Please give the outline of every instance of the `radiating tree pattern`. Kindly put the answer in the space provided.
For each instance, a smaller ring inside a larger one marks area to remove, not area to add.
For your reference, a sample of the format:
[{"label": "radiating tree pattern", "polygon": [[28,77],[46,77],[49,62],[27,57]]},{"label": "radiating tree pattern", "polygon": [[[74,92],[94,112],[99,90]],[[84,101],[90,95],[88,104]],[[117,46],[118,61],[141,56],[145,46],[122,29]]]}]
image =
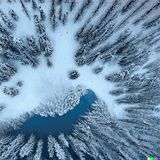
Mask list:
[{"label": "radiating tree pattern", "polygon": [[[156,157],[160,156],[160,46],[160,0],[0,0],[0,118],[0,160],[113,160],[143,160],[150,156]],[[55,136],[51,134],[45,137],[39,137],[33,133],[30,135],[19,132],[20,126],[28,119],[35,115],[39,115],[43,117],[49,117],[62,116],[68,113],[79,104],[81,97],[86,94],[86,89],[91,89],[96,95],[96,99],[87,112],[78,120],[70,134],[61,133]]]}]

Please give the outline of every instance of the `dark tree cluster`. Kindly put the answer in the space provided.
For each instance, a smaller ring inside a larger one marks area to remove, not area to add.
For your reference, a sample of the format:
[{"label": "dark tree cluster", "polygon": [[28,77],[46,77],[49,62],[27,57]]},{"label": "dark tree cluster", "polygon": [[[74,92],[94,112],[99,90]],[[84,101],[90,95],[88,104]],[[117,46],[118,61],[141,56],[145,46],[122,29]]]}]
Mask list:
[{"label": "dark tree cluster", "polygon": [[5,87],[3,90],[4,94],[9,95],[9,96],[14,97],[19,94],[19,93],[18,89],[17,89],[13,87]]},{"label": "dark tree cluster", "polygon": [[69,74],[69,78],[72,79],[76,79],[81,75],[77,72],[79,71],[74,70],[72,71],[71,71],[67,74]]}]

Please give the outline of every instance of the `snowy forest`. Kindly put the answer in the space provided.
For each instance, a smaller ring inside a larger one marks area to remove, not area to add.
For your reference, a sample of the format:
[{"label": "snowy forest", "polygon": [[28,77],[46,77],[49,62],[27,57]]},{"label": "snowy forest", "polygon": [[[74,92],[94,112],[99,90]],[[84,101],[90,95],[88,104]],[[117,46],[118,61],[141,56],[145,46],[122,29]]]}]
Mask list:
[{"label": "snowy forest", "polygon": [[148,157],[160,157],[160,0],[0,0],[0,160],[144,160]]}]

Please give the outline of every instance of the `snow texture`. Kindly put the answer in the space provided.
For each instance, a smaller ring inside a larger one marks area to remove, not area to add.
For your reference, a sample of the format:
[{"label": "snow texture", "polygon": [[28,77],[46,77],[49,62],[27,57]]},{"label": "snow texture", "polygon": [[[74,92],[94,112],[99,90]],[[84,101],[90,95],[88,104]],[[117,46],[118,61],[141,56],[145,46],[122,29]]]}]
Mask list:
[{"label": "snow texture", "polygon": [[[71,160],[73,159],[88,160],[92,159],[99,160],[131,160],[135,159],[140,160],[145,159],[149,156],[160,156],[160,113],[160,13],[160,4],[159,0],[55,0],[51,1],[47,0],[0,0],[0,160],[32,159],[36,160],[47,159]],[[35,114],[43,116],[62,116],[71,110],[79,104],[80,99],[85,93],[86,89],[90,89],[97,95],[97,100],[91,105],[92,110],[87,112],[85,116],[77,122],[72,135],[65,135],[62,133],[57,137],[50,135],[46,138],[37,140],[34,135],[30,135],[26,141],[26,136],[20,133],[17,135],[6,135],[12,126],[16,131],[25,120]],[[42,156],[47,145],[48,157]]]}]

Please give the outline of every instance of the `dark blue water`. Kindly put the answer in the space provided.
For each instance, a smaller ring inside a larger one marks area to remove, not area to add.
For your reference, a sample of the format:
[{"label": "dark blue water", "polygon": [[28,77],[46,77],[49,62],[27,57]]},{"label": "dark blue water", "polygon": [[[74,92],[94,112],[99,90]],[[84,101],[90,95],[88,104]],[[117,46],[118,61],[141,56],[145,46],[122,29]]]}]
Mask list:
[{"label": "dark blue water", "polygon": [[[23,123],[20,127],[19,125],[19,130],[12,130],[10,134],[14,134],[23,133],[26,135],[26,142],[28,139],[28,135],[29,137],[32,133],[33,134],[37,137],[38,140],[39,138],[43,139],[44,144],[43,146],[43,150],[42,152],[43,158],[47,158],[45,159],[50,160],[47,149],[47,138],[49,134],[53,135],[57,140],[57,136],[61,133],[63,133],[66,135],[70,135],[72,132],[74,128],[74,126],[81,118],[82,120],[82,116],[86,114],[87,112],[92,110],[91,106],[96,99],[96,96],[94,92],[90,90],[87,90],[86,94],[80,98],[80,103],[76,106],[70,111],[64,115],[63,116],[47,117],[43,117],[39,115],[34,115]],[[79,159],[75,152],[74,152],[72,147],[70,146],[68,149],[68,150],[71,155],[75,160],[79,160]],[[91,157],[86,155],[86,159],[89,160],[94,160]],[[25,157],[21,159],[23,160],[27,160],[27,157]],[[57,159],[57,157],[54,157],[54,159]],[[35,153],[35,149],[36,149],[35,147],[34,151]]]},{"label": "dark blue water", "polygon": [[27,120],[28,121],[24,122],[22,126],[20,126],[20,130],[17,132],[21,132],[27,134],[31,134],[33,133],[42,138],[47,136],[50,134],[51,134],[55,136],[59,135],[61,133],[67,134],[71,134],[72,131],[76,123],[81,117],[81,116],[86,114],[86,113],[90,108],[93,102],[95,101],[96,97],[96,96],[93,91],[89,90],[87,90],[87,94],[82,97],[81,96],[80,102],[74,109],[70,111],[66,114],[62,116],[48,117],[44,117],[37,115],[35,115]]}]

